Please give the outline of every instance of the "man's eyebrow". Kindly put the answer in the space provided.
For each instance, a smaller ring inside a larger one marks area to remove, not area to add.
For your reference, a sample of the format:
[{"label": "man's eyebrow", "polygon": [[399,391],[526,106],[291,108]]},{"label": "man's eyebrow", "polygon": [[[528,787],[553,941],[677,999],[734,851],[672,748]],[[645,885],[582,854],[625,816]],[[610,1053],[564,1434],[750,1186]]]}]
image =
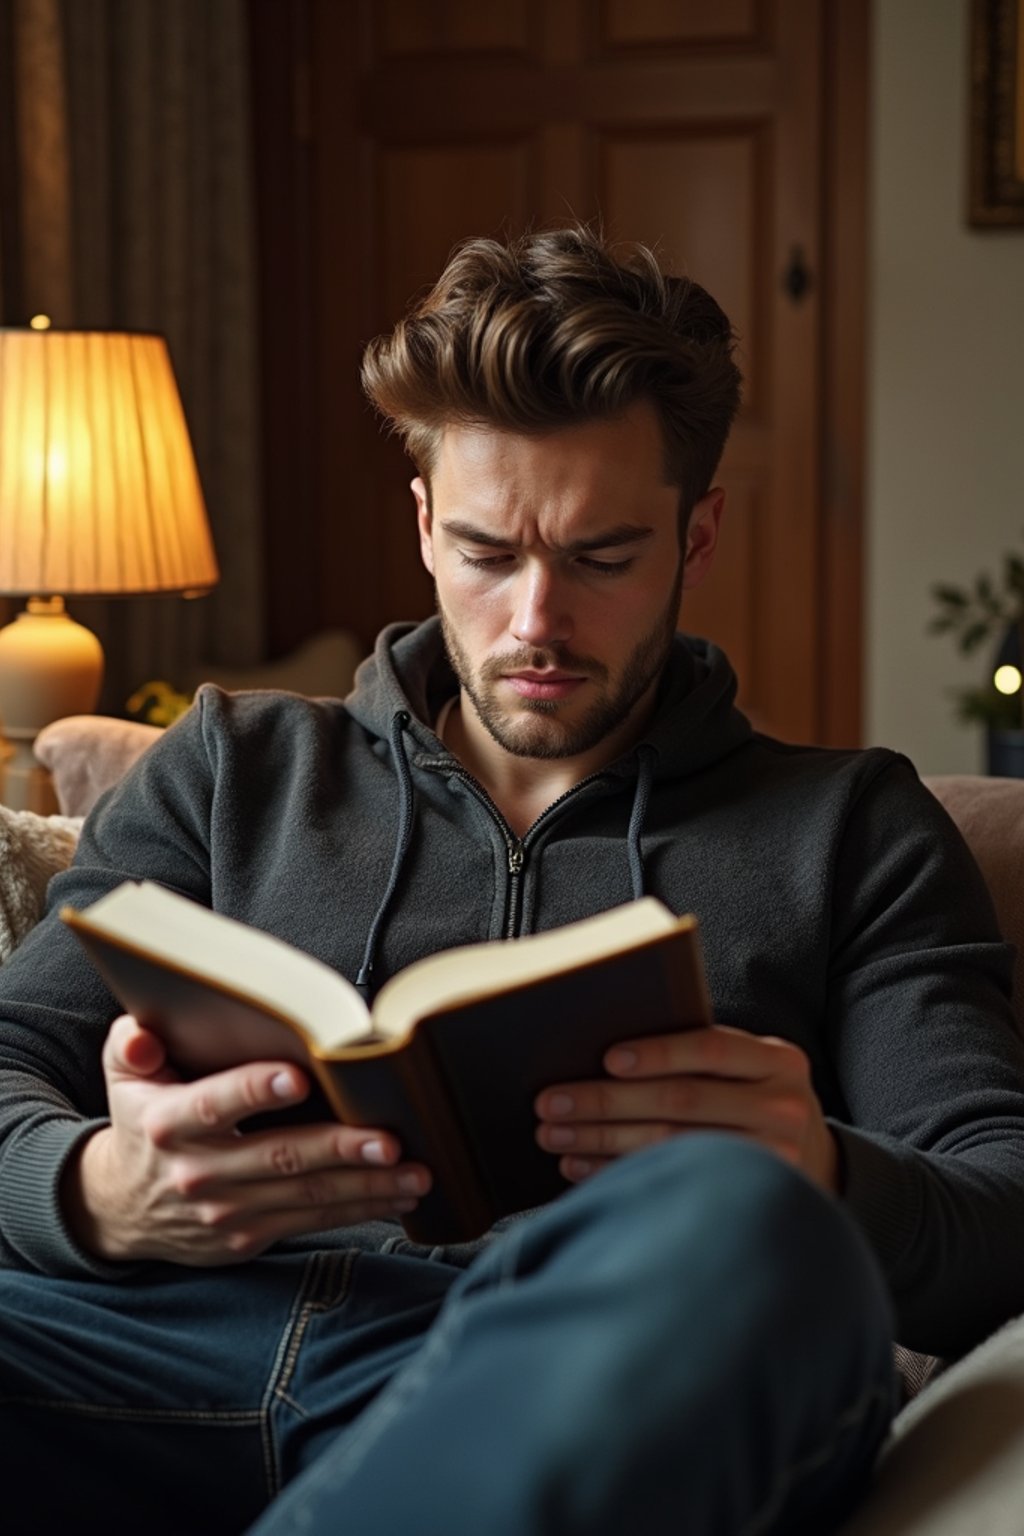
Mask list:
[{"label": "man's eyebrow", "polygon": [[[574,540],[564,545],[553,543],[551,547],[562,553],[574,554],[638,543],[651,538],[654,533],[653,527],[627,524],[621,524],[587,538]],[[448,535],[482,546],[503,549],[515,548],[517,543],[492,533],[460,519],[445,519],[440,522],[441,530]]]}]

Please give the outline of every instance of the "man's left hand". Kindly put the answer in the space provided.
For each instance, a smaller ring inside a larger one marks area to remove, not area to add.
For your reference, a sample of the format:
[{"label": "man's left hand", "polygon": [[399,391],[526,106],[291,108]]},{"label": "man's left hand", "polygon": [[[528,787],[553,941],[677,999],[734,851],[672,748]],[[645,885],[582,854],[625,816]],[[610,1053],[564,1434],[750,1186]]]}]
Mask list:
[{"label": "man's left hand", "polygon": [[690,1130],[718,1128],[758,1142],[801,1170],[832,1194],[839,1194],[839,1152],[812,1084],[807,1054],[791,1042],[718,1024],[672,1035],[626,1041],[608,1051],[603,1062],[611,1078],[550,1086],[538,1096],[535,1106],[541,1121],[536,1136],[541,1147],[559,1155],[562,1175],[577,1183],[615,1158]]}]

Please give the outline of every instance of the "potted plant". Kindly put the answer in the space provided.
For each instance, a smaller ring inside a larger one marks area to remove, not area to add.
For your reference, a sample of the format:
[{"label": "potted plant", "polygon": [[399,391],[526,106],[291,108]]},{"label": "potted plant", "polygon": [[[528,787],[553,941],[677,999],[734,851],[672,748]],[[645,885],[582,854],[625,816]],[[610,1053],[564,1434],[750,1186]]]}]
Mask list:
[{"label": "potted plant", "polygon": [[987,729],[989,774],[1024,778],[1024,688],[1021,681],[1024,668],[1024,556],[1011,552],[1005,556],[998,580],[983,572],[970,587],[959,587],[944,583],[933,586],[932,595],[939,609],[929,626],[929,633],[950,633],[963,655],[973,654],[986,641],[996,637],[999,643],[992,675],[983,687],[952,690],[959,719],[983,724]]}]

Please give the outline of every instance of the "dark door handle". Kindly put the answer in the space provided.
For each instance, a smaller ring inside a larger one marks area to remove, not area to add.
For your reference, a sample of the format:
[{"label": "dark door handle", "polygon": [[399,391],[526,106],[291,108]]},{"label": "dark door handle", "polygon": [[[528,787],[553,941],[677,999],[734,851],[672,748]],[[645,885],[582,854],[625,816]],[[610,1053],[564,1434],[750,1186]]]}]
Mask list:
[{"label": "dark door handle", "polygon": [[792,247],[788,265],[783,277],[782,286],[794,303],[799,303],[805,296],[812,284],[812,279],[802,247],[798,245]]}]

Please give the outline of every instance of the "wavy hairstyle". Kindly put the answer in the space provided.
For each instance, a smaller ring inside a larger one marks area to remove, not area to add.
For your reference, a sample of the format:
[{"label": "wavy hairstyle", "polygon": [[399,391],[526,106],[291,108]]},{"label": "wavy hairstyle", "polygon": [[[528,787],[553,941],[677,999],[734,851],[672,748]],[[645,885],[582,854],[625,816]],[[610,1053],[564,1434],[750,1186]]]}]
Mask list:
[{"label": "wavy hairstyle", "polygon": [[659,415],[665,445],[667,482],[680,486],[684,518],[710,486],[739,404],[741,377],[733,356],[735,337],[729,321],[714,299],[695,281],[663,275],[651,249],[635,244],[620,261],[603,240],[582,226],[525,235],[509,242],[474,238],[457,247],[436,284],[389,333],[370,342],[364,354],[361,379],[367,396],[400,437],[428,487],[443,430],[453,424],[479,424],[519,433],[542,433],[620,414],[639,400],[650,400]]}]

